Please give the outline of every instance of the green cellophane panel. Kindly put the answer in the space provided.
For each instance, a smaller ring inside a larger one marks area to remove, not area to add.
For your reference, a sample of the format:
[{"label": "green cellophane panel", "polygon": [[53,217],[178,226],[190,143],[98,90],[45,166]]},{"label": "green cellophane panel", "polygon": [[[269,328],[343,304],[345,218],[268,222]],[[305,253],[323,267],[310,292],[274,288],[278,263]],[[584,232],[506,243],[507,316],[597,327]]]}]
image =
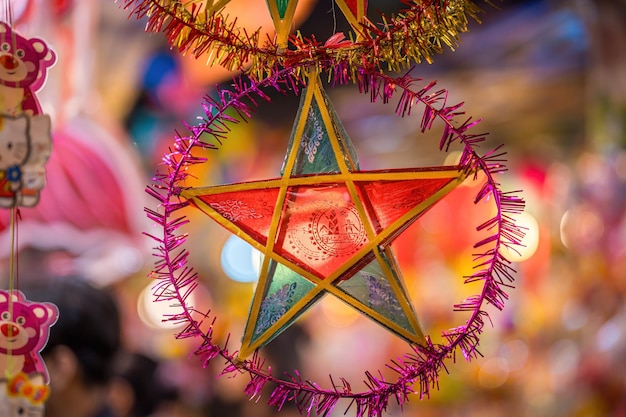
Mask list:
[{"label": "green cellophane panel", "polygon": [[[266,286],[263,290],[263,296],[260,308],[252,336],[252,342],[254,342],[260,337],[278,320],[283,316],[314,287],[314,285],[296,273],[287,268],[271,268],[268,272],[268,279],[266,282]],[[302,309],[276,331],[273,331],[271,337],[262,344],[262,346],[266,344],[297,320],[307,308]],[[310,306],[320,298],[322,294],[320,293],[306,304]],[[262,290],[257,287],[257,291]],[[250,326],[251,322],[246,324]]]},{"label": "green cellophane panel", "polygon": [[[417,323],[417,316],[413,309],[411,302],[397,268],[394,266],[395,262],[389,260],[382,252],[381,257],[393,276],[392,278],[382,274],[378,258],[373,261],[350,278],[339,283],[338,287],[367,307],[371,308],[391,322],[415,336],[414,340],[407,340],[411,343],[423,337],[419,326],[413,326],[408,318],[409,314]],[[382,322],[368,315],[374,321],[383,325],[402,338],[407,339],[404,335],[399,334],[396,330]],[[391,278],[397,286],[395,292],[390,283]]]},{"label": "green cellophane panel", "polygon": [[275,3],[278,10],[279,15],[280,19],[284,19],[288,5],[291,1],[296,1],[294,0],[267,0],[268,6],[272,1]]},{"label": "green cellophane panel", "polygon": [[[319,90],[322,98],[319,104],[317,95],[313,95],[310,105],[306,107],[306,89],[301,96],[299,109],[288,146],[287,159],[293,150],[294,145],[298,147],[295,163],[291,175],[315,174],[320,173],[336,173],[341,172],[336,158],[342,158],[350,170],[358,170],[358,160],[354,146],[343,125],[340,121],[332,105],[323,90]],[[341,153],[340,155],[336,155],[331,143],[331,136],[337,139]],[[302,123],[306,124],[301,137],[296,137],[298,126]],[[323,119],[322,112],[328,115],[329,126]],[[285,163],[280,173],[284,174]]]}]

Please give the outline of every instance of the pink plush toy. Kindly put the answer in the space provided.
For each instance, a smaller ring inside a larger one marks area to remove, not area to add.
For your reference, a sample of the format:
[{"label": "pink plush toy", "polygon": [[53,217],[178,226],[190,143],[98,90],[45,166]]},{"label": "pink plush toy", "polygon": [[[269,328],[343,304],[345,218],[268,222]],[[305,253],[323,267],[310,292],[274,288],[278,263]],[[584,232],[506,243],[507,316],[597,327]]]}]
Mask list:
[{"label": "pink plush toy", "polygon": [[0,22],[0,113],[7,115],[17,115],[24,113],[29,115],[38,114],[42,112],[39,102],[35,94],[44,84],[47,73],[47,69],[55,63],[56,56],[43,40],[36,38],[25,39],[4,22]]},{"label": "pink plush toy", "polygon": [[7,377],[12,377],[17,375],[21,372],[28,374],[38,373],[43,375],[46,382],[50,380],[40,352],[48,341],[49,327],[58,319],[58,310],[55,305],[48,303],[28,302],[20,291],[9,292],[0,290],[0,375]]}]

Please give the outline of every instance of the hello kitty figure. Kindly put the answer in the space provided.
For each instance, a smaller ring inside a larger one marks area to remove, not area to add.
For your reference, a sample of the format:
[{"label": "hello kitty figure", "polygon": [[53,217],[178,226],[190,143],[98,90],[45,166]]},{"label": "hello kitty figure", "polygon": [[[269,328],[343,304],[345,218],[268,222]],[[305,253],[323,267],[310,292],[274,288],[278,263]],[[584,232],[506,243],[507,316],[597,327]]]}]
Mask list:
[{"label": "hello kitty figure", "polygon": [[18,115],[23,113],[29,115],[42,113],[40,105],[34,93],[44,85],[47,73],[47,69],[55,63],[56,56],[43,40],[36,38],[26,39],[13,30],[8,24],[0,21],[0,113],[7,115]]},{"label": "hello kitty figure", "polygon": [[47,342],[50,326],[58,319],[58,310],[54,304],[46,303],[28,302],[20,291],[9,292],[0,290],[0,375],[12,378],[21,373],[30,374],[37,373],[42,375],[46,384],[49,380],[48,373],[40,353]]},{"label": "hello kitty figure", "polygon": [[32,207],[38,203],[40,191],[45,184],[45,164],[49,157],[52,145],[50,119],[48,115],[20,116],[0,116],[0,207],[8,207],[21,206]]},{"label": "hello kitty figure", "polygon": [[25,39],[4,22],[0,22],[0,207],[10,207],[19,206],[32,207],[38,203],[40,192],[45,183],[45,164],[50,154],[52,142],[50,130],[50,117],[42,114],[40,105],[35,94],[44,84],[48,68],[54,64],[56,56],[41,39],[35,38]]},{"label": "hello kitty figure", "polygon": [[20,206],[29,207],[35,206],[39,202],[40,192],[46,182],[45,165],[49,158],[52,149],[51,120],[48,115],[40,114],[28,117],[27,140],[28,138],[29,150],[28,157],[21,167],[21,188],[18,192],[16,197],[15,204]]},{"label": "hello kitty figure", "polygon": [[7,417],[43,417],[44,413],[44,404],[49,395],[49,387],[45,384],[41,375],[37,374],[32,377],[20,372],[19,374],[8,380],[0,380],[0,416]]}]

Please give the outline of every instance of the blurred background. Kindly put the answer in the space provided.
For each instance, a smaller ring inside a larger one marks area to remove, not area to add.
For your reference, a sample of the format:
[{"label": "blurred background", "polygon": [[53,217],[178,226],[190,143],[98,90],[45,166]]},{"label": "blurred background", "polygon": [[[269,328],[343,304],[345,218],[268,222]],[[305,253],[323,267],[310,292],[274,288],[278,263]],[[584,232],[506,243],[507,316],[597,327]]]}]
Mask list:
[{"label": "blurred background", "polygon": [[[528,208],[517,222],[528,229],[524,248],[515,257],[517,274],[504,312],[489,310],[494,326],[487,325],[478,350],[485,356],[466,364],[461,357],[440,375],[439,386],[427,399],[412,398],[403,408],[390,406],[389,415],[447,416],[626,416],[626,405],[626,77],[626,2],[622,0],[501,1],[494,7],[482,3],[481,24],[472,21],[458,48],[434,57],[434,64],[418,63],[412,74],[449,90],[452,101],[464,101],[467,114],[485,119],[475,130],[490,132],[484,152],[502,142],[507,152],[509,171],[500,178],[503,190],[522,190]],[[168,306],[151,301],[152,241],[141,234],[159,232],[144,216],[143,207],[156,205],[144,192],[179,128],[202,114],[201,98],[215,91],[214,84],[228,85],[230,75],[170,50],[163,35],[144,33],[145,22],[129,16],[119,3],[101,0],[17,2],[15,22],[22,35],[44,37],[60,57],[39,97],[44,110],[54,118],[54,149],[46,170],[48,181],[37,208],[23,209],[18,231],[19,280],[51,280],[74,274],[115,292],[122,312],[125,348],[157,360],[157,375],[170,390],[159,416],[264,416],[277,414],[264,401],[248,402],[242,390],[249,378],[217,378],[223,364],[217,359],[205,370],[192,354],[198,341],[173,339],[177,330],[161,320]],[[476,184],[461,187],[406,232],[394,245],[419,317],[435,341],[442,330],[462,324],[465,317],[452,311],[452,305],[477,290],[461,283],[472,267],[473,228],[480,223],[484,210],[472,206]],[[299,369],[304,377],[326,384],[329,370],[359,387],[364,371],[382,369],[389,360],[408,352],[406,344],[328,296],[263,351],[278,374]],[[199,213],[189,211],[190,264],[199,272],[201,284],[192,299],[197,308],[215,313],[217,338],[239,340],[245,322],[255,280],[250,250]],[[364,169],[441,165],[449,155],[439,152],[435,141],[418,133],[419,119],[395,117],[393,105],[372,104],[351,85],[327,90],[356,147]],[[274,93],[272,103],[263,103],[251,121],[234,126],[228,140],[198,171],[199,182],[208,185],[278,176],[299,99]],[[297,21],[301,31],[323,40],[349,28],[330,0],[304,1]],[[253,28],[272,25],[264,1],[233,1],[229,7]],[[11,268],[9,213],[1,212],[3,289]],[[370,0],[369,10],[391,12],[401,8],[401,1]],[[344,415],[342,403],[333,415]],[[280,414],[298,415],[289,408]]]}]

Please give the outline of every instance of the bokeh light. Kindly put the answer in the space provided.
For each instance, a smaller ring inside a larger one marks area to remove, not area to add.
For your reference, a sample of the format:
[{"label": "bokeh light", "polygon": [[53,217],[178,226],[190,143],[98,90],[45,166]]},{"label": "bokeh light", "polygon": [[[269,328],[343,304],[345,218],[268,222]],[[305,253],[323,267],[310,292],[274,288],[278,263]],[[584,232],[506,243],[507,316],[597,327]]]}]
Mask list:
[{"label": "bokeh light", "polygon": [[602,218],[596,209],[588,205],[579,205],[565,212],[561,219],[560,230],[561,241],[565,247],[575,252],[588,250],[593,248],[604,232],[604,224]]},{"label": "bokeh light", "polygon": [[222,249],[220,258],[223,271],[228,277],[237,282],[248,283],[256,281],[258,278],[260,263],[261,253],[239,237],[231,235],[226,241]]},{"label": "bokeh light", "polygon": [[534,216],[527,212],[525,212],[512,216],[516,224],[525,234],[521,241],[521,245],[517,246],[513,249],[502,247],[500,250],[507,260],[514,262],[519,262],[526,261],[534,255],[539,245],[540,235],[539,225]]},{"label": "bokeh light", "polygon": [[331,324],[338,327],[347,327],[354,323],[359,318],[359,313],[354,309],[337,298],[332,296],[327,296],[321,304],[321,309],[326,320]]},{"label": "bokeh light", "polygon": [[501,357],[494,357],[486,360],[479,369],[478,378],[478,382],[483,388],[492,389],[500,387],[507,381],[510,372],[507,360]]},{"label": "bokeh light", "polygon": [[[154,301],[153,288],[154,283],[150,282],[139,294],[137,302],[137,312],[142,322],[149,327],[157,329],[173,329],[178,328],[184,325],[166,319],[172,315],[181,313],[183,310],[179,303],[175,300]],[[187,303],[193,306],[195,299],[195,294],[191,293],[187,298]]]}]

